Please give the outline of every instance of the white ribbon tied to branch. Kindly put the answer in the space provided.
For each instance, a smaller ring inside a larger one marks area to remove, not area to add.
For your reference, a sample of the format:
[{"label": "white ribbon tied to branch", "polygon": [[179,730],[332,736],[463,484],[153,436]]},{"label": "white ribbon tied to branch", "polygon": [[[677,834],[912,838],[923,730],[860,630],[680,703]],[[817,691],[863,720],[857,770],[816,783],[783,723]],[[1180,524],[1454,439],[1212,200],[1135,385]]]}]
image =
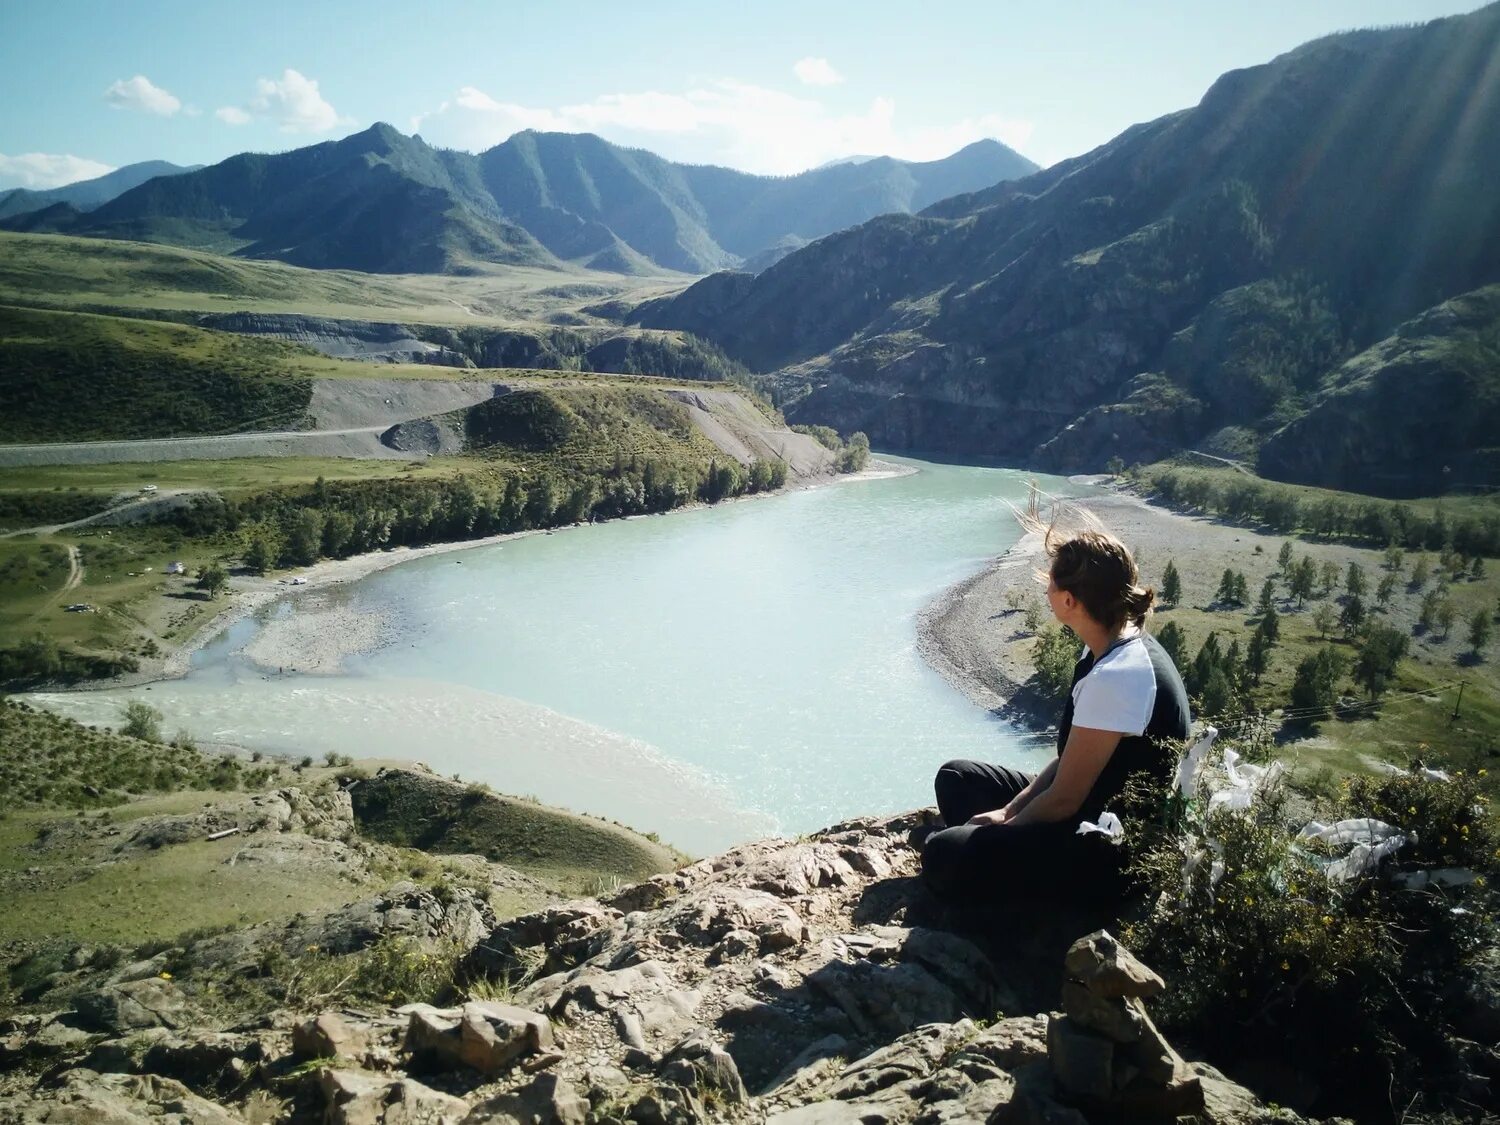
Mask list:
[{"label": "white ribbon tied to branch", "polygon": [[1271,787],[1285,770],[1280,762],[1274,762],[1269,768],[1241,762],[1241,755],[1233,749],[1226,749],[1222,757],[1227,784],[1210,796],[1210,807],[1225,806],[1232,810],[1241,811],[1249,809],[1260,792]]},{"label": "white ribbon tied to branch", "polygon": [[1173,790],[1188,799],[1196,798],[1199,782],[1199,777],[1203,764],[1219,733],[1216,727],[1208,726],[1200,737],[1183,755],[1179,761],[1173,785]]},{"label": "white ribbon tied to branch", "polygon": [[1317,821],[1309,822],[1298,834],[1300,839],[1315,839],[1337,846],[1354,845],[1347,855],[1326,865],[1323,871],[1330,880],[1346,882],[1375,872],[1383,860],[1393,854],[1408,842],[1408,837],[1397,828],[1385,822],[1372,818],[1354,818],[1327,825]]},{"label": "white ribbon tied to branch", "polygon": [[1115,813],[1104,809],[1100,814],[1097,822],[1083,821],[1077,826],[1076,834],[1081,836],[1093,833],[1101,834],[1111,841],[1118,842],[1123,836],[1123,825]]}]

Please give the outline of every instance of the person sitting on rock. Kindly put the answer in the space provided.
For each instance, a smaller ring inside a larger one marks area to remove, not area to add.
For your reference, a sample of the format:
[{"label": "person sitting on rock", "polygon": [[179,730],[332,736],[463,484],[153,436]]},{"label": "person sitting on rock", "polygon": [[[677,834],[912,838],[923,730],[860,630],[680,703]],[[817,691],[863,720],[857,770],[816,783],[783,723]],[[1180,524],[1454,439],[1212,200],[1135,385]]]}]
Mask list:
[{"label": "person sitting on rock", "polygon": [[1105,834],[1078,831],[1081,823],[1096,821],[1137,771],[1165,779],[1173,765],[1172,742],[1187,739],[1191,720],[1184,684],[1168,653],[1142,628],[1154,601],[1154,590],[1139,586],[1137,566],[1125,545],[1100,529],[1062,536],[1054,526],[1045,528],[1044,545],[1049,558],[1047,598],[1054,617],[1084,642],[1058,729],[1058,756],[1035,776],[981,762],[957,759],[943,764],[935,778],[936,801],[945,827],[926,838],[922,854],[923,878],[936,893],[955,902],[1020,896],[1100,899],[1120,890],[1120,851]]}]

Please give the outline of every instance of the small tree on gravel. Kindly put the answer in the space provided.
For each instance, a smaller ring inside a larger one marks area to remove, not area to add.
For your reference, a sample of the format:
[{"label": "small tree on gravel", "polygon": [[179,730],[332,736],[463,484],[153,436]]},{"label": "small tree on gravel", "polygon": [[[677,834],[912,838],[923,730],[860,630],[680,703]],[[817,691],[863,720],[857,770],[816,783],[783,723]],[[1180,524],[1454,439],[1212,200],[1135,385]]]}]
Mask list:
[{"label": "small tree on gravel", "polygon": [[1340,578],[1340,571],[1337,563],[1332,560],[1326,560],[1321,565],[1320,572],[1322,596],[1329,596],[1338,585]]},{"label": "small tree on gravel", "polygon": [[1024,610],[1023,625],[1026,632],[1030,634],[1036,634],[1041,629],[1043,621],[1042,609],[1038,601],[1034,599],[1029,599]]},{"label": "small tree on gravel", "polygon": [[1263,630],[1257,629],[1252,635],[1248,645],[1245,666],[1246,670],[1258,684],[1269,663],[1269,656],[1271,645]]},{"label": "small tree on gravel", "polygon": [[1492,634],[1493,626],[1488,612],[1481,610],[1474,613],[1470,620],[1469,643],[1473,652],[1476,656],[1482,656],[1483,650],[1488,643]]},{"label": "small tree on gravel", "polygon": [[1376,624],[1367,631],[1359,652],[1354,671],[1354,678],[1365,687],[1372,698],[1378,698],[1387,689],[1401,658],[1405,656],[1409,645],[1409,639],[1405,633],[1388,626]]},{"label": "small tree on gravel", "polygon": [[1274,609],[1274,582],[1269,576],[1263,584],[1257,609],[1257,613],[1262,616]]},{"label": "small tree on gravel", "polygon": [[217,563],[213,563],[200,569],[197,582],[198,588],[204,590],[211,599],[215,598],[228,587],[228,576],[223,566]]},{"label": "small tree on gravel", "polygon": [[1377,605],[1383,610],[1388,606],[1394,594],[1397,583],[1397,579],[1395,573],[1387,573],[1381,580],[1377,587],[1376,594]]},{"label": "small tree on gravel", "polygon": [[1430,575],[1430,563],[1428,557],[1424,554],[1420,554],[1414,561],[1411,570],[1409,584],[1413,590],[1419,590],[1425,585]]},{"label": "small tree on gravel", "polygon": [[1048,694],[1060,698],[1069,690],[1078,654],[1078,641],[1066,628],[1053,627],[1044,630],[1039,634],[1033,652],[1033,662],[1039,682]]},{"label": "small tree on gravel", "polygon": [[1345,589],[1350,596],[1361,597],[1366,593],[1367,583],[1363,569],[1356,562],[1350,562],[1345,579]]},{"label": "small tree on gravel", "polygon": [[1401,569],[1404,558],[1404,551],[1402,547],[1393,543],[1387,547],[1384,553],[1384,565],[1386,570],[1394,574]]},{"label": "small tree on gravel", "polygon": [[1421,628],[1430,630],[1437,620],[1438,612],[1443,601],[1443,595],[1441,590],[1435,589],[1427,592],[1423,597],[1419,611],[1418,623]]},{"label": "small tree on gravel", "polygon": [[1310,556],[1304,556],[1294,567],[1289,576],[1289,594],[1296,599],[1298,608],[1302,608],[1306,598],[1313,595],[1317,576],[1316,565]]},{"label": "small tree on gravel", "polygon": [[1283,542],[1278,554],[1278,564],[1280,572],[1284,575],[1289,575],[1293,561],[1294,549],[1292,541],[1288,540]]},{"label": "small tree on gravel", "polygon": [[1297,666],[1290,695],[1290,706],[1301,712],[1310,713],[1308,717],[1322,717],[1329,713],[1337,699],[1337,682],[1344,669],[1343,657],[1333,648],[1323,648],[1316,653],[1303,659]]},{"label": "small tree on gravel", "polygon": [[1320,639],[1324,639],[1334,627],[1336,619],[1332,606],[1322,605],[1314,612],[1312,622],[1319,634]]},{"label": "small tree on gravel", "polygon": [[1279,615],[1273,605],[1262,617],[1258,631],[1264,634],[1269,643],[1274,645],[1279,639]]},{"label": "small tree on gravel", "polygon": [[1174,606],[1179,604],[1182,591],[1180,575],[1174,561],[1169,560],[1163,575],[1162,584],[1162,595],[1164,600]]},{"label": "small tree on gravel", "polygon": [[1451,599],[1444,598],[1438,605],[1435,614],[1436,625],[1442,630],[1443,640],[1447,640],[1457,619],[1457,611]]},{"label": "small tree on gravel", "polygon": [[1341,612],[1339,620],[1340,625],[1347,637],[1352,637],[1357,634],[1365,618],[1365,607],[1362,599],[1357,596],[1349,596]]},{"label": "small tree on gravel", "polygon": [[1181,629],[1176,622],[1168,622],[1155,634],[1158,642],[1171,658],[1175,666],[1181,671],[1185,669],[1186,653],[1186,640]]}]

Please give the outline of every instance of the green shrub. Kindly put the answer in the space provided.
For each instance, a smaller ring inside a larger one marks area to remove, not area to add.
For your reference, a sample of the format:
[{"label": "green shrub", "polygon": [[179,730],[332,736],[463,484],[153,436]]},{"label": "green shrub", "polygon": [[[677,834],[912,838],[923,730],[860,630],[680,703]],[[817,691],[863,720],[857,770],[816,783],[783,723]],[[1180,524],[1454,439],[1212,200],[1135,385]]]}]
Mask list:
[{"label": "green shrub", "polygon": [[163,741],[162,728],[163,714],[142,701],[131,701],[126,703],[123,712],[124,721],[121,730],[124,735],[144,741],[158,743]]},{"label": "green shrub", "polygon": [[1434,782],[1414,773],[1388,778],[1355,780],[1327,818],[1375,817],[1397,827],[1409,841],[1394,857],[1400,871],[1466,866],[1481,876],[1473,885],[1410,891],[1394,883],[1390,870],[1338,883],[1322,869],[1332,853],[1288,827],[1284,803],[1274,789],[1246,813],[1164,799],[1162,825],[1137,842],[1134,870],[1152,910],[1125,930],[1125,941],[1170,982],[1154,1009],[1165,1024],[1221,1058],[1277,1052],[1300,1069],[1312,1070],[1342,1110],[1358,1110],[1376,1090],[1376,1105],[1405,1104],[1420,1090],[1438,1105],[1458,1097],[1464,1069],[1455,1040],[1453,986],[1482,937],[1493,941],[1494,912],[1484,881],[1495,867],[1496,832],[1474,776]]}]

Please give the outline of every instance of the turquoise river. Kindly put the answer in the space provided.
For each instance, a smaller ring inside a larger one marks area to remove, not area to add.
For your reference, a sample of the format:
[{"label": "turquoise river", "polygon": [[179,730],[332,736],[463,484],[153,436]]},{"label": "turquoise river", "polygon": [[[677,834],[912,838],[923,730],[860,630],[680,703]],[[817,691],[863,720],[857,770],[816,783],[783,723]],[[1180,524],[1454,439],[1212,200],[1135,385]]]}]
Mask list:
[{"label": "turquoise river", "polygon": [[[700,855],[757,835],[809,831],[850,817],[928,804],[932,772],[948,757],[982,757],[1025,767],[1041,762],[1048,749],[965,699],[926,665],[917,649],[916,618],[941,592],[1008,548],[1019,534],[1006,502],[1023,503],[1033,473],[892,459],[919,470],[661,516],[598,524],[410,561],[327,591],[291,596],[232,627],[198,653],[188,677],[140,688],[37,696],[37,702],[87,721],[116,723],[125,698],[144,698],[164,713],[168,730],[269,752],[421,760],[440,772],[630,824]],[[282,675],[253,663],[240,650],[286,615],[320,613],[374,622],[380,643],[347,658],[335,675]],[[1044,490],[1063,490],[1063,481],[1041,478]]]}]

